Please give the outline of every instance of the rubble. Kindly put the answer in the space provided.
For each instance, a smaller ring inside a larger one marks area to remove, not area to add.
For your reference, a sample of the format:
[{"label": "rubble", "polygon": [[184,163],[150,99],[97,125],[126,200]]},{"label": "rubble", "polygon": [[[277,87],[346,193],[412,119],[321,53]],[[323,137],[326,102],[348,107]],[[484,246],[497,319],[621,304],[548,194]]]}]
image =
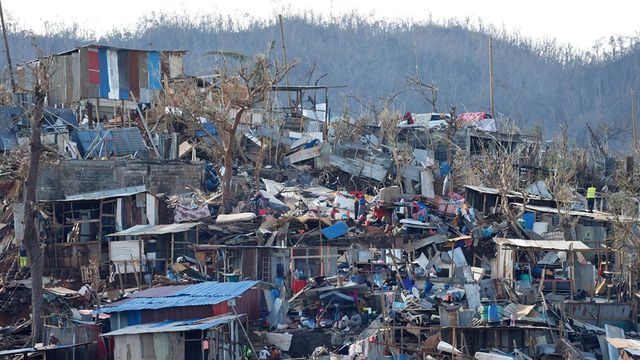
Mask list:
[{"label": "rubble", "polygon": [[[558,171],[540,170],[546,165],[533,150],[542,143],[525,134],[504,132],[503,122],[484,113],[416,114],[417,124],[391,118],[392,128],[381,121],[358,133],[352,119],[330,120],[328,104],[298,105],[240,111],[235,133],[227,134],[229,124],[210,112],[186,106],[199,96],[179,86],[187,84],[215,99],[216,93],[244,91],[233,86],[217,88],[203,79],[165,75],[184,53],[167,52],[153,78],[159,82],[161,72],[167,84],[152,90],[169,94],[169,103],[138,103],[134,97],[109,102],[117,111],[108,118],[100,97],[79,101],[76,124],[47,144],[47,156],[39,179],[37,224],[44,256],[45,337],[39,347],[25,348],[30,328],[31,278],[29,261],[20,245],[24,235],[21,195],[28,157],[23,146],[4,151],[0,169],[0,192],[4,198],[0,212],[0,348],[29,353],[72,349],[88,357],[121,359],[141,355],[149,344],[177,358],[221,358],[402,359],[466,359],[631,358],[638,355],[636,255],[626,251],[637,238],[636,219],[600,198],[596,211],[587,212],[576,186],[557,180]],[[296,93],[328,91],[329,86],[270,86],[270,90]],[[224,160],[230,135],[235,141],[231,166]],[[94,49],[90,46],[77,50],[78,57]],[[155,55],[145,52],[140,55],[156,62]],[[513,150],[528,154],[512,159]]]}]

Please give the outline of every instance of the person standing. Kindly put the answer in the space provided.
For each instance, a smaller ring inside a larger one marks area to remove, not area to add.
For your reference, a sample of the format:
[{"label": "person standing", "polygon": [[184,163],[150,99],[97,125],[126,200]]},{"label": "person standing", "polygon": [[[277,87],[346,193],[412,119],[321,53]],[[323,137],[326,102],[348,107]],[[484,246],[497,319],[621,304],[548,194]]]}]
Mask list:
[{"label": "person standing", "polygon": [[24,244],[22,242],[19,247],[19,264],[20,268],[24,268],[28,266],[28,258],[26,248]]},{"label": "person standing", "polygon": [[587,189],[586,197],[587,199],[588,211],[593,214],[594,202],[595,204],[596,191],[596,187],[592,185]]}]

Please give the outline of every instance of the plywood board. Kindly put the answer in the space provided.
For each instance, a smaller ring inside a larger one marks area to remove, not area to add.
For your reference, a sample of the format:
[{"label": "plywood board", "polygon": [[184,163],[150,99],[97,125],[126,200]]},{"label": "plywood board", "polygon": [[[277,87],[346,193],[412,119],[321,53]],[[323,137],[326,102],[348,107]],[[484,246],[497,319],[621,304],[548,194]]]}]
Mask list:
[{"label": "plywood board", "polygon": [[144,244],[142,240],[124,240],[120,241],[109,241],[109,260],[114,262],[117,270],[121,273],[127,273],[140,272],[140,261],[144,252]]}]

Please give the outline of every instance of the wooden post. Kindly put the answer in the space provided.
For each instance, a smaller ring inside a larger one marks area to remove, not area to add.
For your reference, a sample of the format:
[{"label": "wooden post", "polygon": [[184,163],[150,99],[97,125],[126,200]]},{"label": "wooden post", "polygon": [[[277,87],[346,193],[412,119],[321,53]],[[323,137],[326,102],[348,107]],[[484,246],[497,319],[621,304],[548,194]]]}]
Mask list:
[{"label": "wooden post", "polygon": [[130,257],[132,261],[134,276],[136,283],[137,286],[139,290],[142,290],[141,286],[141,282],[139,277],[140,273],[139,274],[138,270],[141,270],[141,263],[139,260],[138,263],[139,268],[137,270],[136,267],[136,263],[133,257],[133,255],[130,255]]},{"label": "wooden post", "polygon": [[634,156],[638,149],[637,127],[636,110],[636,103],[635,90],[631,89],[631,96],[632,106],[631,108],[632,112],[631,121],[631,125],[633,140],[633,144]]},{"label": "wooden post", "polygon": [[[158,159],[162,159],[162,157],[153,140],[152,136],[145,118],[139,108],[136,105],[136,109],[139,115],[144,128],[147,135],[156,155]],[[132,92],[130,92],[132,100],[133,99],[137,104],[137,101],[135,97]]]},{"label": "wooden post", "polygon": [[97,126],[100,122],[101,118],[100,117],[100,99],[98,96],[96,99],[96,120],[95,125]]},{"label": "wooden post", "polygon": [[118,276],[120,287],[122,297],[123,295],[124,297],[124,287],[121,273],[118,264],[116,264],[116,269]]},{"label": "wooden post", "polygon": [[124,128],[125,124],[125,109],[124,100],[121,100],[121,127]]},{"label": "wooden post", "polygon": [[169,261],[170,264],[173,264],[174,258],[174,249],[175,233],[172,233],[171,236],[171,246],[170,253],[171,257]]},{"label": "wooden post", "polygon": [[320,262],[321,260],[320,266],[321,276],[323,276],[325,275],[324,266],[324,259],[323,254],[324,256],[323,246],[322,227],[322,222],[320,218],[319,222],[319,226],[320,250],[320,257],[321,255]]}]

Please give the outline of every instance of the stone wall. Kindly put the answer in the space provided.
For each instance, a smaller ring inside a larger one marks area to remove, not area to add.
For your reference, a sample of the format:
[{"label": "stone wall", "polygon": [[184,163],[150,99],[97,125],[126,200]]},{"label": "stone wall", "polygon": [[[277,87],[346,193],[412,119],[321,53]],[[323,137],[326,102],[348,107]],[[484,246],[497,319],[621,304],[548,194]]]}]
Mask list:
[{"label": "stone wall", "polygon": [[204,180],[204,164],[166,161],[116,160],[66,160],[56,164],[42,164],[39,176],[37,194],[38,200],[60,200],[70,195],[144,185],[154,194],[163,193],[169,195],[187,192],[186,186],[203,189]]}]

